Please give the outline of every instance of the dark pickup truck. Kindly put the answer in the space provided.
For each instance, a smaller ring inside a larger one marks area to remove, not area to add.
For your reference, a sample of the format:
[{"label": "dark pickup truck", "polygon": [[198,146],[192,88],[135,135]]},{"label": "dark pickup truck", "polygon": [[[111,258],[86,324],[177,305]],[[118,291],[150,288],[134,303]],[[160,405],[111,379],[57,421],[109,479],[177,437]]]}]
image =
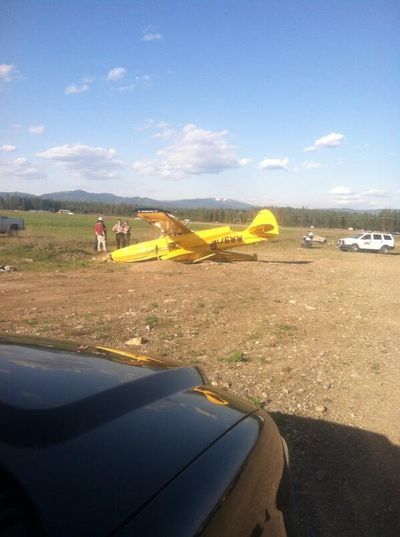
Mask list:
[{"label": "dark pickup truck", "polygon": [[24,220],[20,218],[15,218],[4,216],[0,216],[0,233],[4,234],[8,234],[10,236],[17,236],[19,231],[25,229]]}]

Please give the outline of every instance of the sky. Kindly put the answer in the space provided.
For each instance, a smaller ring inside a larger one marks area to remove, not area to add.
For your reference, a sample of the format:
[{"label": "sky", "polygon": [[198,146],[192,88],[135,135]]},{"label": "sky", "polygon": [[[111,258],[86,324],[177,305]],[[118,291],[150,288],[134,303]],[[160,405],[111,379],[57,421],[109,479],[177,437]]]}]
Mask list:
[{"label": "sky", "polygon": [[0,0],[0,191],[39,194],[77,189],[165,200],[201,198],[229,198],[258,205],[319,208],[400,209],[400,1],[394,0],[51,0]]}]

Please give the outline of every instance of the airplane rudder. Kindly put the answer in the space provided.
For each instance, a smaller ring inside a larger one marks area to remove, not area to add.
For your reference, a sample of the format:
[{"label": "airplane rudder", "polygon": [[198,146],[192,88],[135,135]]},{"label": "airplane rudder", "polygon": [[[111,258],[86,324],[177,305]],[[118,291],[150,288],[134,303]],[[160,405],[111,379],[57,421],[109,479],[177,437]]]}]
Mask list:
[{"label": "airplane rudder", "polygon": [[[247,229],[248,232],[255,234],[260,234],[268,233],[268,235],[279,234],[279,230],[278,225],[276,219],[274,215],[270,210],[266,209],[261,209],[257,214]],[[265,231],[264,226],[269,228],[268,232]]]},{"label": "airplane rudder", "polygon": [[249,226],[249,228],[264,224],[268,224],[272,223],[276,224],[276,220],[275,217],[271,211],[267,209],[263,209],[258,212]]}]

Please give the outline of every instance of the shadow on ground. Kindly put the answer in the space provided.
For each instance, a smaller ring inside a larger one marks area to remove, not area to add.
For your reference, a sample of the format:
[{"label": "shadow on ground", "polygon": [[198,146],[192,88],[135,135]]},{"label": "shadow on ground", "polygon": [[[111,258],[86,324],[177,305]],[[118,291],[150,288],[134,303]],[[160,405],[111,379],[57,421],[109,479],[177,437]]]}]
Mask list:
[{"label": "shadow on ground", "polygon": [[313,263],[313,261],[309,261],[301,260],[297,261],[277,260],[258,260],[256,261],[260,263],[273,264],[288,264],[293,265],[291,264],[298,265],[305,265]]},{"label": "shadow on ground", "polygon": [[366,431],[333,423],[277,413],[271,413],[288,443],[299,526],[299,537],[400,537],[400,449],[394,445],[384,436]]}]

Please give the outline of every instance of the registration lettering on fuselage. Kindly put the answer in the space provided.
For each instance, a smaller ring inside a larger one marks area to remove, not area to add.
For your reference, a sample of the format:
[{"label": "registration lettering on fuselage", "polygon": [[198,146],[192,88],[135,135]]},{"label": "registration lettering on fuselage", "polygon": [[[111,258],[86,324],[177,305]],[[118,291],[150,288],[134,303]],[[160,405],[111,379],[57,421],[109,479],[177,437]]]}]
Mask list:
[{"label": "registration lettering on fuselage", "polygon": [[213,240],[210,244],[210,248],[212,249],[216,249],[218,245],[225,244],[231,244],[244,242],[242,236],[238,235],[234,235],[234,236],[230,235],[230,236],[221,237],[221,238]]}]

